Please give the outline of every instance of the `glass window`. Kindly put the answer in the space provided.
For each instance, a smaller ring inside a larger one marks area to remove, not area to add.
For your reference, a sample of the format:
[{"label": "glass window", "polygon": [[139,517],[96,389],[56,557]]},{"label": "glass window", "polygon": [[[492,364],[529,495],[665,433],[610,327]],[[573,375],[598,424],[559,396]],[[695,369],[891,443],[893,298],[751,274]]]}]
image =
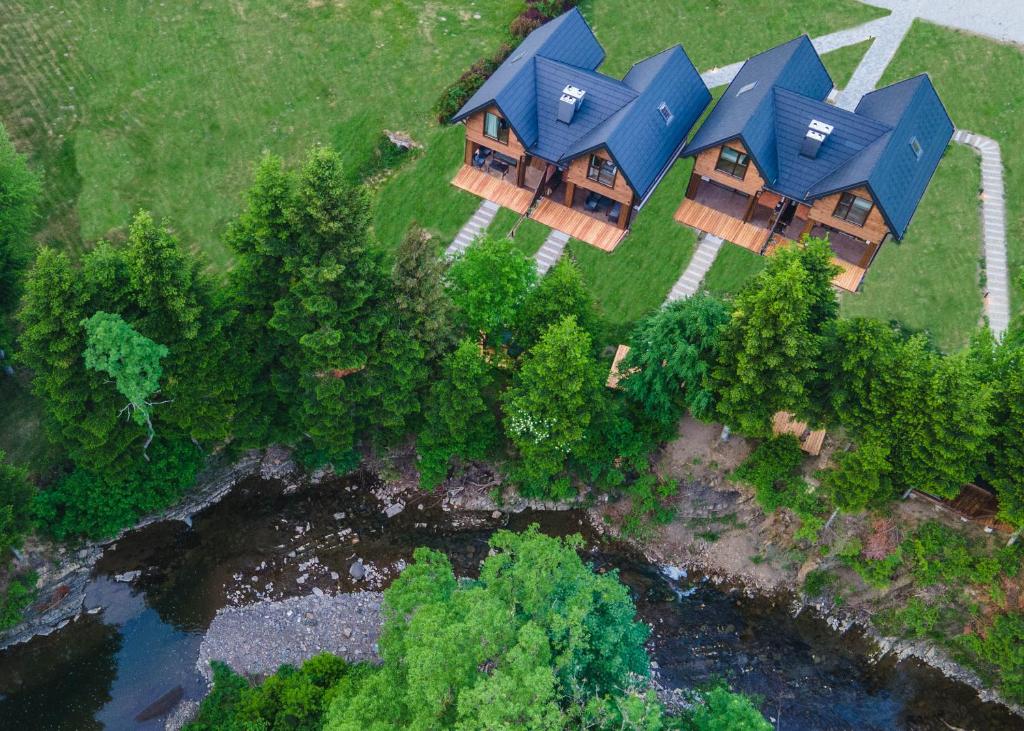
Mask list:
[{"label": "glass window", "polygon": [[839,201],[833,214],[834,217],[845,220],[858,226],[862,226],[866,223],[867,218],[873,207],[873,203],[869,200],[859,197],[848,192],[841,193]]},{"label": "glass window", "polygon": [[923,153],[923,149],[919,141],[916,136],[911,138],[909,143],[917,159],[920,159]]},{"label": "glass window", "polygon": [[484,135],[489,138],[496,140],[504,144],[508,144],[509,132],[509,126],[505,119],[490,112],[486,112],[484,123]]},{"label": "glass window", "polygon": [[730,147],[724,146],[723,145],[715,169],[742,180],[745,176],[749,163],[749,159],[748,155]]},{"label": "glass window", "polygon": [[592,155],[590,161],[588,169],[587,178],[609,187],[614,187],[617,170],[617,166],[610,160],[605,159],[597,155]]},{"label": "glass window", "polygon": [[658,109],[662,116],[666,124],[670,124],[674,118],[674,116],[669,108],[665,102],[663,102],[659,105]]}]

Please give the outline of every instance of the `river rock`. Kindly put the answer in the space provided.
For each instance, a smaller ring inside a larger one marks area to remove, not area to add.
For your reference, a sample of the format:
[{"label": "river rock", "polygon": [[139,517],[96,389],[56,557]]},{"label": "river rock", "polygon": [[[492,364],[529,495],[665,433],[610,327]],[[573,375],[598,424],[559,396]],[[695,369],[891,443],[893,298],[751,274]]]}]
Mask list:
[{"label": "river rock", "polygon": [[118,582],[129,583],[140,577],[142,573],[141,570],[135,570],[115,575],[114,580]]},{"label": "river rock", "polygon": [[392,518],[399,514],[403,511],[405,507],[405,503],[401,501],[398,501],[393,504],[389,506],[385,509],[385,514],[387,518]]},{"label": "river rock", "polygon": [[361,560],[357,559],[350,567],[349,572],[351,577],[356,580],[360,580],[364,578],[366,573],[366,569]]}]

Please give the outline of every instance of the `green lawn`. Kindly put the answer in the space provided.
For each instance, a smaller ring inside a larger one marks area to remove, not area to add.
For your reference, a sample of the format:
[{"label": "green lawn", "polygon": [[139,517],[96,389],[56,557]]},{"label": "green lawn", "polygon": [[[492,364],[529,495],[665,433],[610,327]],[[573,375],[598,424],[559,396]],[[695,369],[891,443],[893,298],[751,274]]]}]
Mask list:
[{"label": "green lawn", "polygon": [[930,331],[940,349],[950,351],[963,347],[979,321],[982,305],[978,268],[982,245],[978,194],[980,183],[980,171],[977,155],[960,145],[951,145],[938,169],[903,241],[885,243],[865,277],[861,293],[842,295],[842,313],[846,316],[868,316],[887,321],[896,319],[910,328]]},{"label": "green lawn", "polygon": [[760,5],[750,0],[647,0],[625,3],[621,0],[584,0],[581,7],[607,51],[608,59],[602,70],[612,75],[624,73],[635,61],[658,52],[676,43],[681,43],[699,70],[730,64],[789,40],[805,32],[813,37],[860,24],[885,15],[888,11],[849,0],[824,1],[820,0],[785,0],[769,5]]},{"label": "green lawn", "polygon": [[766,258],[740,246],[727,242],[723,245],[712,266],[705,277],[703,288],[713,295],[722,298],[731,298],[753,277],[765,268]]},{"label": "green lawn", "polygon": [[146,0],[63,0],[23,0],[0,5],[0,117],[48,178],[48,207],[54,215],[47,232],[72,247],[124,225],[135,208],[146,207],[171,221],[184,238],[206,250],[218,265],[229,257],[219,238],[225,223],[238,209],[254,163],[266,150],[295,161],[309,145],[326,142],[340,147],[353,169],[368,155],[381,129],[404,129],[421,139],[431,128],[429,110],[440,90],[479,56],[494,50],[521,4],[515,0],[362,0],[353,3],[324,0],[194,0],[157,3]]},{"label": "green lawn", "polygon": [[854,71],[868,49],[873,43],[872,38],[860,43],[844,47],[822,55],[822,60],[834,82],[835,88],[842,89],[849,83]]},{"label": "green lawn", "polygon": [[[528,256],[533,256],[541,246],[551,231],[548,227],[528,218],[521,221],[512,240],[516,247]],[[511,229],[520,220],[520,214],[502,207],[496,215],[488,230],[492,235],[502,237],[507,236]]]},{"label": "green lawn", "polygon": [[[925,71],[929,73],[956,126],[991,137],[1000,143],[1003,157],[1008,221],[1007,234],[1011,273],[1014,286],[1011,295],[1011,307],[1018,314],[1024,304],[1024,283],[1020,280],[1024,263],[1024,145],[1024,51],[1018,46],[997,43],[980,37],[921,22],[916,20],[883,79],[884,84]],[[973,190],[977,178],[975,174],[964,187]],[[919,211],[911,230],[920,225],[923,211]],[[932,233],[945,237],[943,229],[936,227]],[[979,166],[975,157],[974,168]]]},{"label": "green lawn", "polygon": [[626,325],[661,304],[691,257],[696,239],[694,231],[675,222],[672,217],[681,199],[693,165],[692,159],[683,159],[676,164],[635,219],[630,233],[613,252],[608,253],[576,240],[570,242],[568,249],[579,263],[589,287],[609,322],[617,326]]}]

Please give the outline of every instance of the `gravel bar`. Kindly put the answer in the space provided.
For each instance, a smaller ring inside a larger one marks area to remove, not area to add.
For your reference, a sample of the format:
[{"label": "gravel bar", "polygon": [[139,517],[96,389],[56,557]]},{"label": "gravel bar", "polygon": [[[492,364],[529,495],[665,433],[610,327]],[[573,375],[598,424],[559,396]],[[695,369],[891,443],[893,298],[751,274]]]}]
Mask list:
[{"label": "gravel bar", "polygon": [[377,643],[382,622],[381,608],[383,595],[378,592],[357,592],[346,594],[328,595],[318,592],[314,594],[277,601],[267,601],[239,607],[226,607],[218,611],[201,644],[197,667],[208,680],[212,677],[211,660],[222,661],[239,673],[250,676],[263,676],[271,674],[282,664],[300,665],[306,659],[324,651],[333,653],[350,662],[379,661]]}]

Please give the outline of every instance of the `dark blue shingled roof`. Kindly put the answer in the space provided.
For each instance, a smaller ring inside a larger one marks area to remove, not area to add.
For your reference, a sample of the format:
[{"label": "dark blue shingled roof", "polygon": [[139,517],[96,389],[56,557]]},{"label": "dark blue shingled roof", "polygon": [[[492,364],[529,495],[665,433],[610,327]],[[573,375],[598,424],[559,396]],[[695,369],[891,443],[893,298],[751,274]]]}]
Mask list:
[{"label": "dark blue shingled roof", "polygon": [[[700,130],[682,152],[689,156],[732,139],[741,139],[769,188],[791,198],[808,202],[846,189],[867,186],[894,236],[902,238],[952,135],[953,126],[927,75],[921,75],[865,95],[853,113],[823,103],[833,84],[808,38],[804,36],[748,59]],[[834,128],[814,159],[799,154],[801,143],[812,118],[830,124]],[[923,149],[919,160],[909,143],[915,137]]]},{"label": "dark blue shingled roof", "polygon": [[[596,72],[605,54],[577,8],[572,10],[533,31],[453,118],[455,123],[492,104],[497,105],[529,153],[562,166],[577,156],[606,146],[627,181],[641,199],[646,197],[674,159],[688,133],[711,99],[709,92],[681,46],[676,46],[636,64],[621,81]],[[557,121],[558,101],[567,83],[585,90],[585,97],[571,124]],[[672,113],[668,123],[658,109],[663,102]]]}]

